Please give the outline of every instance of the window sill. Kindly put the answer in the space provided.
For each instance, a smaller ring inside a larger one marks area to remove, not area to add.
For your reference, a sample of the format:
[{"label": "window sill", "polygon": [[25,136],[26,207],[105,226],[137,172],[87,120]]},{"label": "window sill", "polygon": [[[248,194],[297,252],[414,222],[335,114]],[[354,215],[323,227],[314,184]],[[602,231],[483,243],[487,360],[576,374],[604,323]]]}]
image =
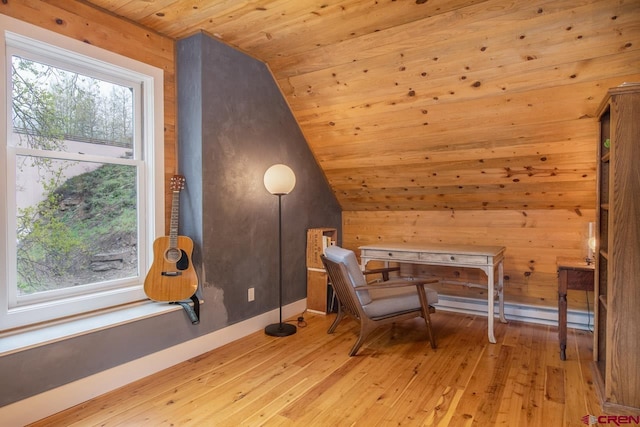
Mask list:
[{"label": "window sill", "polygon": [[0,333],[0,357],[67,339],[151,317],[172,311],[184,309],[179,305],[147,300],[119,308],[74,318],[63,322],[45,324],[35,327]]}]

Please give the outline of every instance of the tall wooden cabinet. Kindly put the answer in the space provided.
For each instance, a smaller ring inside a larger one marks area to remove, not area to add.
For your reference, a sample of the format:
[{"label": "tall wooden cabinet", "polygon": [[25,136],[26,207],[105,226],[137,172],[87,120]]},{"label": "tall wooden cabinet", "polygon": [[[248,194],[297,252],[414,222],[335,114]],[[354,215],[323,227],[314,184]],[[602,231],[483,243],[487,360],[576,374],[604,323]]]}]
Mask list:
[{"label": "tall wooden cabinet", "polygon": [[307,272],[307,310],[319,313],[327,314],[337,308],[333,306],[333,292],[328,282],[328,278],[320,257],[323,254],[326,247],[337,243],[337,230],[334,228],[313,228],[307,230],[307,248],[306,252]]},{"label": "tall wooden cabinet", "polygon": [[598,111],[600,134],[598,150],[597,203],[596,217],[597,223],[597,237],[595,295],[594,367],[596,386],[604,411],[616,414],[625,413],[640,414],[640,364],[638,360],[640,353],[640,84],[626,84],[609,90]]}]

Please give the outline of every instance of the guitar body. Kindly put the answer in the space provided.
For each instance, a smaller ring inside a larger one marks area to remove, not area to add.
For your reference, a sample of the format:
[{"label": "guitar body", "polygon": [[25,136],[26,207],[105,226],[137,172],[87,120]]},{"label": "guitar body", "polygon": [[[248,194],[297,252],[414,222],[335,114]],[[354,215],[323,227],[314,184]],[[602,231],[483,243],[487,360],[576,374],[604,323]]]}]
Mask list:
[{"label": "guitar body", "polygon": [[144,291],[149,298],[156,301],[175,302],[191,298],[196,292],[198,285],[198,279],[192,263],[193,241],[188,237],[178,235],[179,193],[184,188],[185,178],[180,175],[174,175],[171,179],[171,189],[173,194],[169,237],[160,237],[155,240],[153,246],[153,261],[144,283]]},{"label": "guitar body", "polygon": [[193,241],[187,236],[177,236],[177,244],[174,248],[170,243],[170,237],[160,237],[155,240],[153,246],[154,260],[144,282],[144,291],[149,298],[156,301],[173,302],[188,299],[196,292],[198,285],[198,279],[192,263]]}]

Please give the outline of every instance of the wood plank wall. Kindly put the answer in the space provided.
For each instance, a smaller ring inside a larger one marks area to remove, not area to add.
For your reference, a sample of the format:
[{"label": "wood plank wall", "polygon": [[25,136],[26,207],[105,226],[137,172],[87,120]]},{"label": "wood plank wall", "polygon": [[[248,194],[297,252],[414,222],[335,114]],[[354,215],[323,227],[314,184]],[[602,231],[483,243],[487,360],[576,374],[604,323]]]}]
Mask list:
[{"label": "wood plank wall", "polygon": [[[449,211],[396,212],[343,211],[343,245],[359,254],[358,247],[363,245],[393,242],[406,242],[413,243],[436,242],[477,245],[500,245],[507,247],[504,266],[505,286],[505,300],[511,303],[550,306],[557,306],[557,288],[556,257],[584,257],[587,251],[586,242],[589,221],[594,221],[595,210],[453,210]],[[440,276],[450,280],[486,283],[486,276],[477,270],[451,269],[440,269],[424,266],[411,270],[411,274]],[[439,287],[440,293],[485,299],[480,290],[448,285]],[[569,292],[568,299],[570,309],[586,310],[586,294],[582,292]]]},{"label": "wood plank wall", "polygon": [[[84,42],[159,68],[164,71],[164,121],[165,169],[166,183],[176,172],[177,165],[176,132],[176,98],[174,44],[173,40],[137,25],[98,10],[80,2],[71,2],[67,0],[7,0],[0,3],[0,13]],[[171,197],[169,187],[166,185],[166,206],[165,213],[167,228],[169,223]]]},{"label": "wood plank wall", "polygon": [[[640,79],[640,4],[637,0],[581,0],[517,2],[489,0],[455,10],[426,16],[403,25],[384,27],[379,31],[294,55],[290,45],[281,56],[268,61],[285,93],[304,132],[344,210],[551,209],[593,208],[595,204],[595,110],[608,88]],[[439,2],[425,2],[425,8],[439,6]]]}]

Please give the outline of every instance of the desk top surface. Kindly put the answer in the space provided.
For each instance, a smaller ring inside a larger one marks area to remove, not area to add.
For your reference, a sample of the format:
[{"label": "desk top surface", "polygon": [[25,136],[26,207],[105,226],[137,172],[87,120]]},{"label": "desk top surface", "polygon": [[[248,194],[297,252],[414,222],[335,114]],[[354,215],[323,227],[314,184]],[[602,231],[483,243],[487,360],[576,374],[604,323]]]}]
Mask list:
[{"label": "desk top surface", "polygon": [[405,251],[413,252],[434,253],[451,253],[469,255],[498,256],[504,252],[506,248],[502,246],[487,246],[465,245],[454,244],[432,243],[422,243],[418,244],[404,243],[383,243],[385,244],[365,245],[358,248],[362,250]]},{"label": "desk top surface", "polygon": [[592,262],[591,264],[587,264],[584,258],[573,258],[557,257],[557,266],[559,270],[565,269],[576,270],[595,270],[595,264]]}]

